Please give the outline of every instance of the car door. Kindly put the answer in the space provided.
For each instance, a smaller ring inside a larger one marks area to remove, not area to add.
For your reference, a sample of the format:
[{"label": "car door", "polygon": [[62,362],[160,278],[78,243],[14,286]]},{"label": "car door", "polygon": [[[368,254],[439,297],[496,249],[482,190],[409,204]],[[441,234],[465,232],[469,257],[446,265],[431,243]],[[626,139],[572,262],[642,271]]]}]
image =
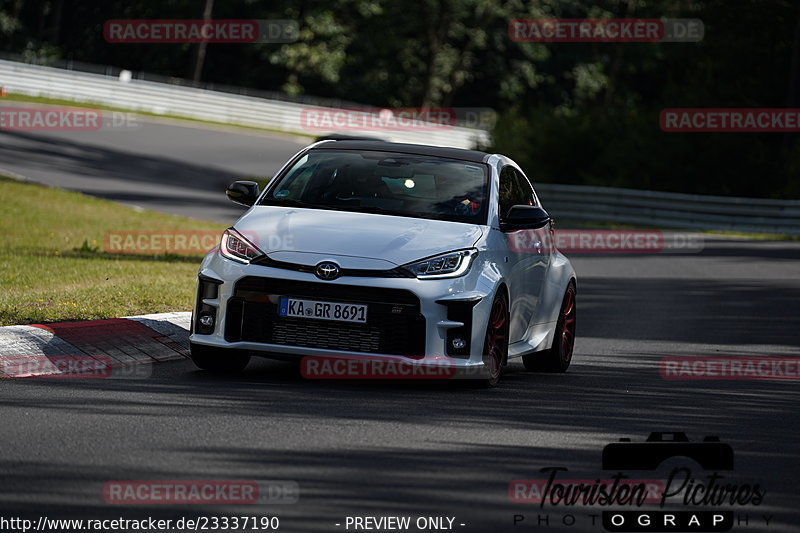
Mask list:
[{"label": "car door", "polygon": [[[528,250],[532,247],[535,251],[536,261],[534,267],[533,274],[529,279],[531,293],[535,295],[537,305],[542,292],[551,258],[554,248],[555,238],[552,222],[540,228],[526,230],[528,239]],[[526,176],[517,169],[514,170],[520,177],[522,181],[522,185],[531,196],[532,201],[532,205],[541,207],[538,197],[535,192],[530,181]],[[531,325],[539,322],[534,309],[534,314],[530,323]]]},{"label": "car door", "polygon": [[[534,323],[538,300],[541,293],[550,254],[547,236],[549,226],[539,229],[520,229],[503,232],[505,246],[509,260],[507,275],[510,297],[510,311],[511,319],[509,336],[510,344],[524,339],[530,325]],[[501,226],[512,205],[537,205],[537,199],[530,183],[524,175],[512,165],[506,165],[500,172],[498,204],[498,210]]]}]

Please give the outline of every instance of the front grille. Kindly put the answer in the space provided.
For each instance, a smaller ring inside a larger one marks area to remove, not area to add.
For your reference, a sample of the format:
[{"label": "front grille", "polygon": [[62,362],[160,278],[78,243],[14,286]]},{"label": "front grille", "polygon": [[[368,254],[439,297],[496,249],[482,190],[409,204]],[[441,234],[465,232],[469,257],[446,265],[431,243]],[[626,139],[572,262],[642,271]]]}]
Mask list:
[{"label": "front grille", "polygon": [[274,324],[272,340],[275,344],[367,352],[380,353],[380,330],[376,327],[365,328],[364,326],[338,323],[334,324],[316,323],[310,323],[301,319],[290,318]]},{"label": "front grille", "polygon": [[[243,341],[336,350],[420,357],[424,356],[425,321],[420,312],[419,298],[407,290],[338,285],[323,283],[290,281],[258,277],[244,277],[236,284],[233,297],[228,300],[224,335],[228,342]],[[334,302],[344,302],[368,305],[367,323],[361,324],[278,316],[278,301],[281,296],[305,298]]]}]

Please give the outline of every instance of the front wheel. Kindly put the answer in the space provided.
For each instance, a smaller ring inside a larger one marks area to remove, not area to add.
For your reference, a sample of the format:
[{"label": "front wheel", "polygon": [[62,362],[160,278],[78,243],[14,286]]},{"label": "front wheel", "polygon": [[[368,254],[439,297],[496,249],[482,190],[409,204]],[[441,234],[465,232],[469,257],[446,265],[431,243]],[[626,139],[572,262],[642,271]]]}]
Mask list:
[{"label": "front wheel", "polygon": [[247,353],[239,350],[219,348],[191,343],[190,346],[191,357],[196,366],[202,369],[225,374],[233,374],[242,371],[249,364],[250,357]]},{"label": "front wheel", "polygon": [[486,334],[483,353],[488,376],[484,379],[478,381],[480,385],[486,387],[495,387],[499,381],[500,375],[508,353],[509,311],[508,302],[505,294],[501,293],[495,297],[489,317]]},{"label": "front wheel", "polygon": [[562,373],[566,371],[570,365],[574,348],[576,325],[576,291],[574,282],[570,282],[565,292],[556,326],[552,347],[547,350],[523,356],[523,363],[526,370],[532,371]]}]

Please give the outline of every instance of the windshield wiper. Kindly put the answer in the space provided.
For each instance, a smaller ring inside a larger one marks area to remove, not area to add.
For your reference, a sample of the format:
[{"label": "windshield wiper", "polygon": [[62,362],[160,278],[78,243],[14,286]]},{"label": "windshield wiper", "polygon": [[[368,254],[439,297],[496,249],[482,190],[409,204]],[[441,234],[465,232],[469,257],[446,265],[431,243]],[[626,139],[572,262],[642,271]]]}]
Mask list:
[{"label": "windshield wiper", "polygon": [[259,205],[271,205],[287,207],[294,207],[325,210],[346,211],[351,211],[351,210],[343,207],[321,204],[315,204],[287,198],[264,198]]},{"label": "windshield wiper", "polygon": [[418,212],[400,211],[374,206],[360,206],[357,208],[352,209],[350,211],[371,213],[376,214],[380,214],[410,218],[415,218],[435,220],[443,220],[445,221],[450,220],[445,216],[433,213],[424,213]]},{"label": "windshield wiper", "polygon": [[274,205],[294,207],[311,208],[327,208],[327,206],[323,206],[304,202],[303,201],[286,198],[264,198],[261,203],[261,205]]},{"label": "windshield wiper", "polygon": [[357,212],[364,212],[378,214],[382,214],[398,216],[403,216],[407,217],[411,216],[415,216],[415,214],[411,214],[407,212],[399,211],[381,207],[375,206],[355,206],[350,210]]},{"label": "windshield wiper", "polygon": [[406,212],[375,206],[340,206],[320,204],[312,204],[297,200],[285,198],[264,198],[259,205],[271,205],[326,210],[330,210],[357,213],[361,212],[365,213],[382,214],[386,215],[437,220],[449,220],[446,216],[432,213]]}]

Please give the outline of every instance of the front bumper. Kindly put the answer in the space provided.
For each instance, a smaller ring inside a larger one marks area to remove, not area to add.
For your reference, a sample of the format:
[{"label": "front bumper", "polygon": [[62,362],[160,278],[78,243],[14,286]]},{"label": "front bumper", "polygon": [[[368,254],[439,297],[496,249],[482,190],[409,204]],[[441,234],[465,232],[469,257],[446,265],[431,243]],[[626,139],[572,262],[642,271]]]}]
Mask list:
[{"label": "front bumper", "polygon": [[[190,341],[195,344],[250,351],[257,355],[284,357],[322,356],[333,357],[377,357],[394,359],[417,365],[446,363],[459,368],[482,367],[485,329],[496,283],[484,272],[479,256],[465,276],[448,279],[430,279],[378,277],[341,277],[332,281],[322,281],[310,273],[249,264],[238,264],[212,252],[205,258],[201,267]],[[352,303],[366,303],[369,307],[367,324],[362,326],[330,321],[277,317],[277,299],[281,296],[310,298],[322,301],[342,301]],[[198,322],[201,315],[213,316],[213,327],[204,327]],[[467,342],[461,350],[453,347],[455,337]]]}]

